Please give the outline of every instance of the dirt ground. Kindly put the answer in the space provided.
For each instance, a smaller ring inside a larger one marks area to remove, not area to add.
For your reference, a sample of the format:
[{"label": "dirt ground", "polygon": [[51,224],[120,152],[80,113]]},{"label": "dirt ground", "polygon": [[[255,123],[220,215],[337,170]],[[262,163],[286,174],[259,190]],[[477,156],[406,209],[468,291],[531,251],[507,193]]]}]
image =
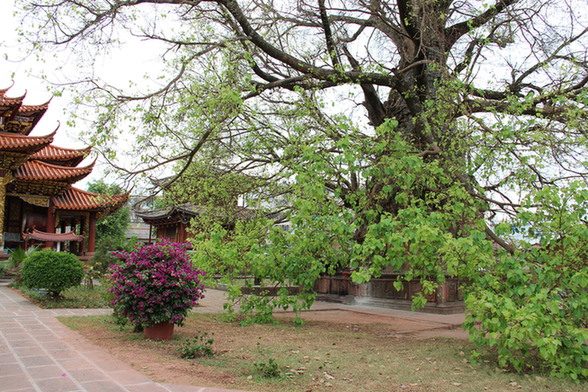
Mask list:
[{"label": "dirt ground", "polygon": [[[253,340],[259,339],[264,346],[271,347],[275,344],[290,344],[295,355],[308,348],[295,342],[301,336],[319,340],[330,339],[316,336],[312,329],[320,325],[321,331],[334,336],[351,333],[359,339],[368,336],[372,339],[385,339],[389,341],[402,341],[404,345],[410,342],[416,343],[432,337],[450,337],[467,340],[467,335],[459,329],[449,329],[438,324],[343,310],[304,311],[302,316],[308,329],[302,328],[298,338],[285,336],[293,330],[286,325],[293,325],[287,320],[293,318],[292,313],[279,313],[275,316],[285,325],[286,330],[281,335],[279,328],[274,334],[269,327],[263,325],[240,327],[220,322],[212,327],[208,324],[200,326],[199,322],[191,319],[182,327],[176,327],[176,339],[183,339],[194,335],[197,331],[214,329],[215,337],[215,348],[246,362],[251,363],[258,359],[256,354]],[[146,341],[139,337],[131,341],[123,340],[112,327],[90,328],[86,326],[79,331],[89,340],[146,375],[159,382],[188,385],[203,385],[230,388],[261,390],[270,390],[267,385],[251,382],[249,386],[242,375],[248,371],[224,370],[222,366],[205,366],[199,361],[188,361],[177,358],[176,354],[170,351],[169,344],[162,342]],[[318,379],[312,381],[316,384],[311,390],[334,390],[328,380]],[[332,344],[338,350],[353,352],[353,342],[343,343],[335,339]],[[249,341],[250,346],[246,348],[241,347],[242,353],[234,353],[240,349],[234,343],[240,341]],[[425,390],[412,386],[407,389],[403,388],[398,390],[418,391]],[[301,356],[302,363],[306,362],[311,355]]]},{"label": "dirt ground", "polygon": [[[388,337],[411,336],[417,338],[422,338],[445,337],[468,340],[468,333],[460,328],[450,328],[445,325],[430,322],[418,321],[395,317],[379,315],[353,311],[343,310],[320,310],[314,311],[310,311],[302,312],[302,318],[306,321],[328,322],[342,324],[346,325],[346,327],[354,330],[367,329],[372,333]],[[292,313],[276,313],[276,318],[293,318]]]}]

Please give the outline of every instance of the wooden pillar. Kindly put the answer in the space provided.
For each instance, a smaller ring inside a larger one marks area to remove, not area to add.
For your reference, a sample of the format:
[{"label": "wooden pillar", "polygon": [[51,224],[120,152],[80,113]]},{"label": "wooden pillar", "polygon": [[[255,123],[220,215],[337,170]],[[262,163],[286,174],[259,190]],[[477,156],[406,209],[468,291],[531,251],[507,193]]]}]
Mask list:
[{"label": "wooden pillar", "polygon": [[[46,232],[49,233],[55,233],[55,223],[54,206],[52,198],[49,198],[49,204],[47,212],[47,219]],[[49,242],[45,242],[45,248],[52,248],[54,243],[47,241]]]},{"label": "wooden pillar", "polygon": [[0,253],[4,253],[4,243],[5,223],[6,201],[6,188],[7,184],[13,180],[12,173],[7,170],[0,170]]},{"label": "wooden pillar", "polygon": [[[60,228],[60,233],[66,233],[66,223],[65,219],[61,218],[59,223],[58,225]],[[63,242],[58,244],[58,251],[67,251],[68,247],[69,244],[67,242]]]},{"label": "wooden pillar", "polygon": [[183,242],[182,240],[184,236],[185,230],[185,226],[183,222],[180,222],[178,229],[176,233],[174,242],[178,243]]},{"label": "wooden pillar", "polygon": [[[70,241],[69,244],[69,252],[73,254],[75,254],[76,249],[76,245],[77,243],[73,241]],[[69,221],[69,227],[70,227],[69,231],[72,232],[72,231],[75,232],[75,220],[74,218],[70,218]]]},{"label": "wooden pillar", "polygon": [[89,221],[88,247],[88,253],[92,253],[95,252],[95,246],[96,224],[96,212],[90,212]]}]

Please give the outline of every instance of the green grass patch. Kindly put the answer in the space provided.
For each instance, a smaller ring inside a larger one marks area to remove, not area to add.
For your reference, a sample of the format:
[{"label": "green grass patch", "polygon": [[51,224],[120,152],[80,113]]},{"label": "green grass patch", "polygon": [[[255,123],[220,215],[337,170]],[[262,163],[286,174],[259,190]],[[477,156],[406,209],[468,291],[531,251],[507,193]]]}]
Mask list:
[{"label": "green grass patch", "polygon": [[[141,334],[133,333],[130,326],[121,327],[115,324],[112,317],[75,317],[59,318],[68,326],[79,331],[85,336],[158,381],[250,390],[293,391],[341,391],[345,392],[368,391],[372,392],[407,391],[525,391],[533,392],[562,391],[578,392],[587,390],[588,384],[576,384],[539,373],[527,374],[513,374],[497,368],[490,358],[475,366],[471,365],[468,358],[473,346],[467,341],[444,338],[426,339],[395,335],[386,331],[390,326],[382,324],[351,326],[340,323],[310,321],[298,328],[288,319],[277,324],[244,326],[223,322],[218,314],[191,314],[184,327],[177,328],[173,341],[157,342],[143,339]],[[179,347],[202,331],[214,333],[213,356],[187,360],[180,358]]]},{"label": "green grass patch", "polygon": [[21,286],[17,288],[23,295],[27,297],[39,306],[43,308],[106,308],[110,306],[109,294],[104,286],[94,286],[92,289],[85,286],[79,286],[68,288],[61,293],[61,298],[57,298],[53,297],[43,290],[32,289],[26,288]]}]

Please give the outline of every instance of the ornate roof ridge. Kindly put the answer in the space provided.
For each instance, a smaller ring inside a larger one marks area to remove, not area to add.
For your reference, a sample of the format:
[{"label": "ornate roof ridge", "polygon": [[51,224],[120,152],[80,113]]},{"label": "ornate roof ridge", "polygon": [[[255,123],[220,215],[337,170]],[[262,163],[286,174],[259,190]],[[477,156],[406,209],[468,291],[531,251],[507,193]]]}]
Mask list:
[{"label": "ornate roof ridge", "polygon": [[54,160],[58,161],[63,160],[70,160],[70,159],[86,157],[91,151],[93,147],[89,146],[81,149],[75,149],[62,147],[50,144],[30,156],[30,160]]},{"label": "ornate roof ridge", "polygon": [[44,103],[35,105],[23,104],[18,108],[18,112],[21,113],[37,111],[46,110],[48,109],[49,105],[53,98],[53,96],[52,95],[50,99]]},{"label": "ornate roof ridge", "polygon": [[47,135],[41,136],[29,136],[10,132],[0,131],[0,148],[7,149],[21,149],[27,147],[39,146],[48,145],[53,142],[57,129],[51,133]]},{"label": "ornate roof ridge", "polygon": [[112,196],[86,191],[73,186],[66,191],[53,199],[55,207],[59,209],[74,210],[96,210],[100,211],[115,210],[122,206],[128,199],[130,193],[126,193]]},{"label": "ornate roof ridge", "polygon": [[90,174],[96,161],[85,167],[71,167],[52,164],[38,160],[24,162],[20,167],[17,168],[15,177],[18,179],[27,181],[42,180],[65,181],[72,183],[80,180]]}]

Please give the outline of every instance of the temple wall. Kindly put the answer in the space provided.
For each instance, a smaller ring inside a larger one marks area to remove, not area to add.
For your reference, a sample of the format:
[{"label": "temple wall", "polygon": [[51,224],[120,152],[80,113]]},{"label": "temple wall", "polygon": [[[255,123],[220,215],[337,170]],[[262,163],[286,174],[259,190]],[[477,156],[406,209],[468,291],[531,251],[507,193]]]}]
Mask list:
[{"label": "temple wall", "polygon": [[[379,278],[374,279],[362,284],[357,284],[352,281],[349,273],[340,273],[332,276],[324,275],[319,278],[315,284],[315,289],[320,299],[338,302],[357,303],[400,309],[410,310],[412,303],[411,299],[422,291],[422,285],[418,280],[402,281],[402,288],[398,291],[393,284],[403,275],[398,273],[390,274],[384,274]],[[458,279],[448,277],[445,283],[441,284],[436,292],[425,296],[427,300],[427,306],[420,311],[440,313],[455,313],[463,311],[463,298]]]}]

